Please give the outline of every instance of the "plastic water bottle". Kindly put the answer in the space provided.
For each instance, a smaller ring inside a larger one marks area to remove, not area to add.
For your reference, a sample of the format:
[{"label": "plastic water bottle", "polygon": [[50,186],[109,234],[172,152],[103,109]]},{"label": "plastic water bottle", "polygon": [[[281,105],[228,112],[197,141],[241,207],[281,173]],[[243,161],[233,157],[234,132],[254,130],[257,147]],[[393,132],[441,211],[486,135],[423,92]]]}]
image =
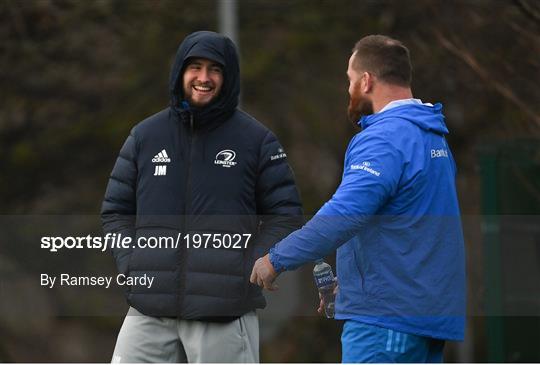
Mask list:
[{"label": "plastic water bottle", "polygon": [[325,314],[327,318],[334,318],[335,302],[334,287],[335,289],[335,281],[334,276],[332,271],[332,267],[321,259],[316,261],[316,264],[313,270],[314,279],[318,290],[324,302],[324,308]]}]

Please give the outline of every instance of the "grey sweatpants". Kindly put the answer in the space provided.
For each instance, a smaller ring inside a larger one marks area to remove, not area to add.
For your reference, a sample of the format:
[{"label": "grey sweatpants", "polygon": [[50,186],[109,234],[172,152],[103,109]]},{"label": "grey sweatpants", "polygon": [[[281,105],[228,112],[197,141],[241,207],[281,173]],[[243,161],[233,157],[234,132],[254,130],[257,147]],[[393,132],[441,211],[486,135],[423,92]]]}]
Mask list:
[{"label": "grey sweatpants", "polygon": [[151,317],[143,315],[133,308],[130,308],[118,336],[111,363],[137,363],[141,362],[154,363],[169,363],[178,362],[201,363],[259,363],[259,332],[258,319],[255,312],[250,312],[232,322],[222,323],[197,321],[168,318]]}]

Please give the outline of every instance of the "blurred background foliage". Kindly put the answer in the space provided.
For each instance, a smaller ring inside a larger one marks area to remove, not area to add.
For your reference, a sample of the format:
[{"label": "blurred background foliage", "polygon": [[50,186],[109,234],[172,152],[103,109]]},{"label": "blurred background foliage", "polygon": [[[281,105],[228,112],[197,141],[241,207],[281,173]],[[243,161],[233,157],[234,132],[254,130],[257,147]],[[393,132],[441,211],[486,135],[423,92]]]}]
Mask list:
[{"label": "blurred background foliage", "polygon": [[[306,214],[313,214],[330,197],[340,180],[343,155],[349,139],[356,131],[346,119],[347,91],[346,67],[351,48],[358,39],[367,34],[386,34],[402,40],[410,49],[414,68],[413,93],[426,102],[443,102],[450,132],[449,138],[460,172],[458,184],[463,215],[482,215],[482,178],[478,160],[480,146],[504,143],[525,144],[537,147],[540,140],[540,57],[540,5],[534,0],[444,0],[363,1],[341,0],[239,0],[238,7],[242,86],[242,108],[275,131],[287,152],[301,192]],[[168,74],[176,49],[186,35],[199,29],[217,30],[217,1],[134,0],[81,1],[71,0],[0,0],[0,149],[0,214],[98,214],[109,173],[131,126],[168,105]],[[0,320],[0,361],[108,361],[121,318],[106,320],[59,318],[47,334],[35,329],[24,340]],[[308,316],[294,320],[262,345],[262,360],[281,362],[339,362],[339,325]],[[470,306],[481,306],[484,290],[483,255],[480,230],[471,229],[467,233]],[[460,348],[449,346],[448,361],[485,361],[489,359],[482,317],[470,320],[470,336]],[[539,214],[538,169],[516,180],[515,189],[526,191],[525,198],[534,207],[527,214]],[[540,164],[540,151],[533,148],[527,156],[535,167]],[[300,273],[306,281],[311,280],[309,270]],[[517,356],[512,361],[540,361]],[[35,351],[22,350],[31,342]],[[70,339],[60,346],[58,338]],[[517,208],[511,214],[525,214]],[[305,309],[312,310],[312,300]]]}]

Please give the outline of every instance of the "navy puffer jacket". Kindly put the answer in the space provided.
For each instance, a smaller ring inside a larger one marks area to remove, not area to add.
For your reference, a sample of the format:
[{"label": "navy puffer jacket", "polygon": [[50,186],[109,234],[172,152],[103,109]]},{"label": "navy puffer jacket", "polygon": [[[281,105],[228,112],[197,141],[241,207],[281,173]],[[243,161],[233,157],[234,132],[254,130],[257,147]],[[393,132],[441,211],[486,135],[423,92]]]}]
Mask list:
[{"label": "navy puffer jacket", "polygon": [[[237,107],[240,87],[238,57],[234,44],[228,38],[212,32],[196,32],[187,37],[179,47],[170,77],[171,106],[134,126],[121,150],[110,177],[101,211],[104,230],[129,236],[136,242],[142,237],[182,237],[176,247],[149,248],[137,246],[112,250],[119,272],[133,277],[154,276],[154,284],[149,288],[143,285],[132,285],[126,292],[128,303],[145,315],[216,321],[232,320],[251,310],[265,307],[265,301],[259,288],[248,282],[254,261],[267,252],[270,247],[302,224],[302,208],[292,173],[282,147],[272,132]],[[189,57],[203,57],[223,64],[224,82],[219,97],[203,108],[191,107],[183,101],[182,74]],[[234,234],[252,234],[250,241],[230,248],[225,236],[236,237]],[[195,248],[195,235],[203,238],[212,236],[206,246]]]}]

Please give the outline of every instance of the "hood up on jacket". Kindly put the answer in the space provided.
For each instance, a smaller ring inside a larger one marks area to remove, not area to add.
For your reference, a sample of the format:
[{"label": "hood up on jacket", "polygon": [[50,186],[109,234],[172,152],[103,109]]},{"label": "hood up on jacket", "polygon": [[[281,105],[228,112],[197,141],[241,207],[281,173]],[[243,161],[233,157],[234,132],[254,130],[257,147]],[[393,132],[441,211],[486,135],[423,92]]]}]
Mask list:
[{"label": "hood up on jacket", "polygon": [[[171,108],[180,115],[182,121],[187,122],[191,112],[196,128],[215,122],[223,122],[233,114],[238,105],[240,89],[240,75],[238,55],[234,43],[228,38],[218,33],[207,31],[198,31],[187,36],[179,47],[171,70],[169,88]],[[205,58],[221,64],[223,68],[223,86],[218,96],[207,105],[200,107],[190,106],[184,99],[182,76],[188,59],[194,57]]]},{"label": "hood up on jacket", "polygon": [[445,118],[442,112],[442,104],[437,103],[433,105],[427,104],[408,104],[395,107],[382,112],[376,113],[362,117],[358,123],[364,129],[383,119],[392,118],[398,118],[406,120],[429,132],[444,135],[448,134],[449,132],[445,124]]}]

